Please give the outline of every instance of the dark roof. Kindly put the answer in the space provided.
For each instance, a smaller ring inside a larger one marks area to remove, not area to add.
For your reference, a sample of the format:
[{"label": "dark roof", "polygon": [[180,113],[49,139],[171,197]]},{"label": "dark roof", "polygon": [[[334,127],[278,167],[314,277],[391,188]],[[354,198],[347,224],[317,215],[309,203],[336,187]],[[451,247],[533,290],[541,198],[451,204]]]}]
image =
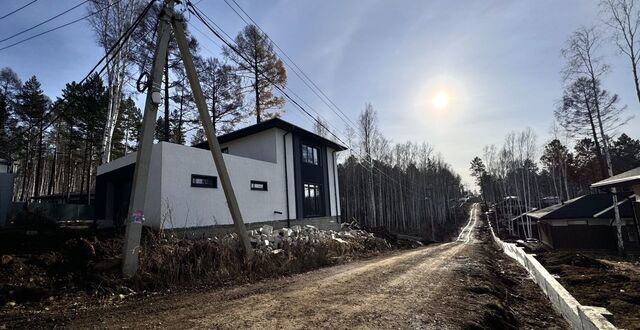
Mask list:
[{"label": "dark roof", "polygon": [[[562,204],[558,204],[545,208],[527,213],[530,217],[541,220],[567,219],[588,218],[592,218],[598,215],[598,218],[613,218],[612,197],[610,194],[592,194],[581,196],[565,202]],[[633,215],[632,210],[628,201],[628,195],[619,195],[618,198],[621,217],[630,219]]]},{"label": "dark roof", "polygon": [[600,181],[592,184],[591,187],[594,188],[601,188],[619,186],[630,186],[634,184],[640,183],[640,167],[638,167],[625,172],[624,172]]},{"label": "dark roof", "polygon": [[[346,147],[335,142],[290,123],[279,118],[274,118],[272,119],[266,120],[254,125],[248,126],[224,135],[218,136],[218,140],[221,144],[254,134],[273,128],[279,128],[319,142],[332,148],[339,151],[346,150]],[[193,147],[204,149],[209,149],[208,143],[206,141],[193,145]]]}]

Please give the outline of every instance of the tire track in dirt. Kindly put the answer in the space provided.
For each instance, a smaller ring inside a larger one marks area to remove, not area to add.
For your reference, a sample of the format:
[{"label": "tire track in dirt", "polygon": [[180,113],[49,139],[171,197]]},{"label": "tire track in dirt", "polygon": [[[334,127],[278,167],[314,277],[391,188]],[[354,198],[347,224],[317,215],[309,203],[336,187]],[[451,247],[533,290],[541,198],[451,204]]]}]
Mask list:
[{"label": "tire track in dirt", "polygon": [[[395,328],[456,329],[474,327],[486,318],[486,308],[498,305],[500,300],[490,293],[474,294],[470,287],[485,286],[480,282],[492,272],[487,271],[486,243],[473,238],[477,234],[476,221],[477,211],[472,211],[464,239],[458,242],[434,245],[406,252],[401,252],[279,279],[227,289],[207,292],[183,293],[133,301],[121,307],[89,313],[66,324],[70,328],[204,328],[223,329],[252,328]],[[490,319],[494,327],[501,320]]]}]

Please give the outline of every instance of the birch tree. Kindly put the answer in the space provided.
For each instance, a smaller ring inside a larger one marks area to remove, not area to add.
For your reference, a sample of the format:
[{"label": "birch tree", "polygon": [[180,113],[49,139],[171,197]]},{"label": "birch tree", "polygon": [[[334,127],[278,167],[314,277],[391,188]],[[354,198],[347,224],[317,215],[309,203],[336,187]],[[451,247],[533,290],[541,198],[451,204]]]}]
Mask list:
[{"label": "birch tree", "polygon": [[[602,42],[601,37],[597,29],[593,27],[581,28],[574,32],[567,42],[567,47],[561,51],[567,61],[566,67],[563,71],[565,80],[585,79],[590,89],[587,99],[590,99],[589,105],[594,111],[599,137],[602,142],[603,155],[606,161],[607,177],[613,176],[613,172],[609,147],[608,137],[605,131],[605,126],[603,117],[607,108],[612,109],[617,109],[617,96],[607,97],[600,88],[599,84],[601,80],[608,72],[609,68],[598,53]],[[616,194],[616,189],[612,188],[612,198],[615,217],[616,229],[618,244],[618,249],[620,253],[624,253],[624,248],[622,236],[622,223],[620,217],[618,206],[618,200]]]},{"label": "birch tree", "polygon": [[[89,21],[96,36],[98,44],[106,54],[109,50],[132,24],[142,8],[143,0],[89,0],[89,11],[97,14],[90,16]],[[133,60],[133,47],[131,39],[125,41],[120,51],[113,55],[107,63],[107,88],[109,100],[104,130],[101,143],[101,163],[110,162],[112,140],[120,109],[120,105],[124,95],[124,85],[131,80],[127,71]]]}]

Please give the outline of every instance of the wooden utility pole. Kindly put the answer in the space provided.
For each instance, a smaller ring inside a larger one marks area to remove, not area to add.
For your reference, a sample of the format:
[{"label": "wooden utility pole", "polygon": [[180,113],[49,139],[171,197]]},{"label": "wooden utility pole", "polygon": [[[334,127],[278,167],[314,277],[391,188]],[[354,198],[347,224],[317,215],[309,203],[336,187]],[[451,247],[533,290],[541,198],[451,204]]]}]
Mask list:
[{"label": "wooden utility pole", "polygon": [[122,272],[125,277],[132,277],[137,272],[141,235],[144,218],[143,211],[146,198],[146,191],[155,130],[157,110],[161,100],[159,87],[162,83],[163,71],[170,33],[170,15],[173,5],[173,0],[166,0],[159,18],[158,33],[155,53],[151,75],[151,83],[148,87],[142,123],[142,133],[139,143],[139,148],[137,152],[131,196],[128,213],[129,217],[126,222],[126,230],[123,257]]},{"label": "wooden utility pole", "polygon": [[158,27],[158,36],[151,77],[151,84],[148,89],[143,120],[143,130],[137,155],[134,176],[126,233],[123,265],[122,270],[125,277],[132,277],[137,270],[140,239],[144,217],[143,213],[154,135],[158,107],[161,102],[161,86],[170,34],[172,27],[176,38],[199,113],[213,158],[237,233],[244,249],[245,255],[248,259],[252,258],[253,253],[231,182],[207,109],[183,27],[182,17],[177,17],[173,10],[174,0],[165,0]]},{"label": "wooden utility pole", "polygon": [[205,132],[210,150],[217,170],[235,227],[237,233],[241,242],[247,258],[249,259],[253,257],[253,250],[250,243],[234,191],[232,185],[219,143],[216,136],[214,127],[208,112],[207,105],[197,75],[193,59],[189,50],[189,44],[183,29],[183,18],[174,16],[172,23],[176,39],[187,75]]}]

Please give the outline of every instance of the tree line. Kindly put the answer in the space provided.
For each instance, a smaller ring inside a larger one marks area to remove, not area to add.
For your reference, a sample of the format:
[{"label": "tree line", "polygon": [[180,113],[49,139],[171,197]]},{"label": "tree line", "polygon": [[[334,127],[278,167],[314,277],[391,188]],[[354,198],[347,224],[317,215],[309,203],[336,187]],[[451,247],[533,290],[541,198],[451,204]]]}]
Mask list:
[{"label": "tree line", "polygon": [[[517,196],[517,205],[514,210],[509,210],[509,217],[543,206],[543,197],[555,197],[558,201],[567,200],[590,192],[589,184],[636,167],[640,165],[640,142],[619,131],[633,117],[626,114],[626,106],[620,104],[619,96],[605,88],[604,79],[611,70],[604,55],[604,50],[610,40],[621,55],[629,58],[631,85],[640,104],[640,87],[637,73],[639,57],[637,30],[640,26],[640,10],[634,0],[604,0],[599,3],[601,19],[605,24],[582,27],[572,33],[561,51],[565,64],[560,74],[565,88],[554,112],[555,122],[552,129],[552,138],[541,150],[537,149],[535,134],[531,129],[508,134],[501,149],[493,145],[485,147],[483,158],[475,157],[471,163],[471,171],[476,180],[485,201],[498,202],[509,196]],[[617,196],[613,195],[613,204],[615,208]],[[509,230],[513,229],[508,221]]]},{"label": "tree line", "polygon": [[[341,211],[342,221],[349,222],[356,221],[368,227],[384,227],[395,232],[412,234],[434,240],[444,240],[465,219],[462,207],[466,194],[460,178],[433,148],[427,143],[404,142],[395,144],[385,137],[379,129],[377,115],[371,104],[367,105],[356,122],[357,128],[347,130],[349,149],[338,167]],[[327,132],[321,125],[316,125],[316,132],[321,135]]]},{"label": "tree line", "polygon": [[[102,75],[93,75],[81,83],[69,82],[55,100],[45,94],[36,76],[30,77],[25,81],[9,67],[0,69],[0,144],[4,146],[0,157],[13,161],[16,174],[14,200],[28,201],[37,196],[60,194],[68,199],[72,193],[77,194],[81,203],[88,203],[95,186],[96,170],[98,166],[136,150],[141,131],[142,113],[135,101],[151,69],[160,6],[156,5],[125,42],[120,51],[108,62]],[[394,144],[382,135],[378,127],[376,113],[369,104],[358,120],[360,127],[346,131],[351,149],[339,166],[343,220],[349,221],[357,220],[370,227],[384,226],[392,230],[436,238],[444,237],[455,225],[460,216],[459,203],[464,194],[460,178],[429,145],[409,142]],[[219,57],[204,57],[198,40],[185,28],[212,121],[218,134],[227,133],[250,121],[256,122],[281,115],[284,109],[285,99],[274,90],[273,83],[285,88],[287,82],[287,71],[267,35],[254,25],[248,25],[239,32],[234,41],[243,56],[224,46]],[[197,143],[205,139],[176,43],[172,36],[165,61],[165,70],[160,89],[163,99],[156,122],[155,140],[180,144]],[[118,1],[90,0],[88,11],[100,13],[93,16],[89,22],[99,47],[106,53],[132,25],[147,2],[139,0]],[[318,118],[315,129],[324,136],[331,134]]]},{"label": "tree line", "polygon": [[[13,199],[24,202],[42,195],[79,193],[86,204],[95,186],[95,173],[98,166],[136,150],[140,135],[142,114],[135,101],[151,69],[157,28],[156,22],[161,10],[161,4],[156,4],[119,51],[106,63],[104,74],[91,76],[82,83],[69,82],[57,99],[53,100],[44,93],[36,76],[29,77],[25,82],[9,67],[0,69],[0,152],[0,158],[13,162],[16,175]],[[220,58],[202,56],[198,41],[184,25],[188,38],[211,118],[218,134],[228,133],[254,116],[256,121],[281,115],[285,98],[274,93],[273,82],[285,87],[287,78],[283,62],[278,58],[268,37],[254,25],[246,26],[236,37],[237,48],[245,55],[242,59],[225,47]],[[163,102],[157,118],[155,140],[184,144],[204,141],[204,135],[175,40],[172,35],[170,40],[162,86]],[[118,1],[90,0],[87,11],[99,13],[90,17],[89,23],[96,37],[98,46],[106,53],[131,26],[148,2],[139,0]]]}]

